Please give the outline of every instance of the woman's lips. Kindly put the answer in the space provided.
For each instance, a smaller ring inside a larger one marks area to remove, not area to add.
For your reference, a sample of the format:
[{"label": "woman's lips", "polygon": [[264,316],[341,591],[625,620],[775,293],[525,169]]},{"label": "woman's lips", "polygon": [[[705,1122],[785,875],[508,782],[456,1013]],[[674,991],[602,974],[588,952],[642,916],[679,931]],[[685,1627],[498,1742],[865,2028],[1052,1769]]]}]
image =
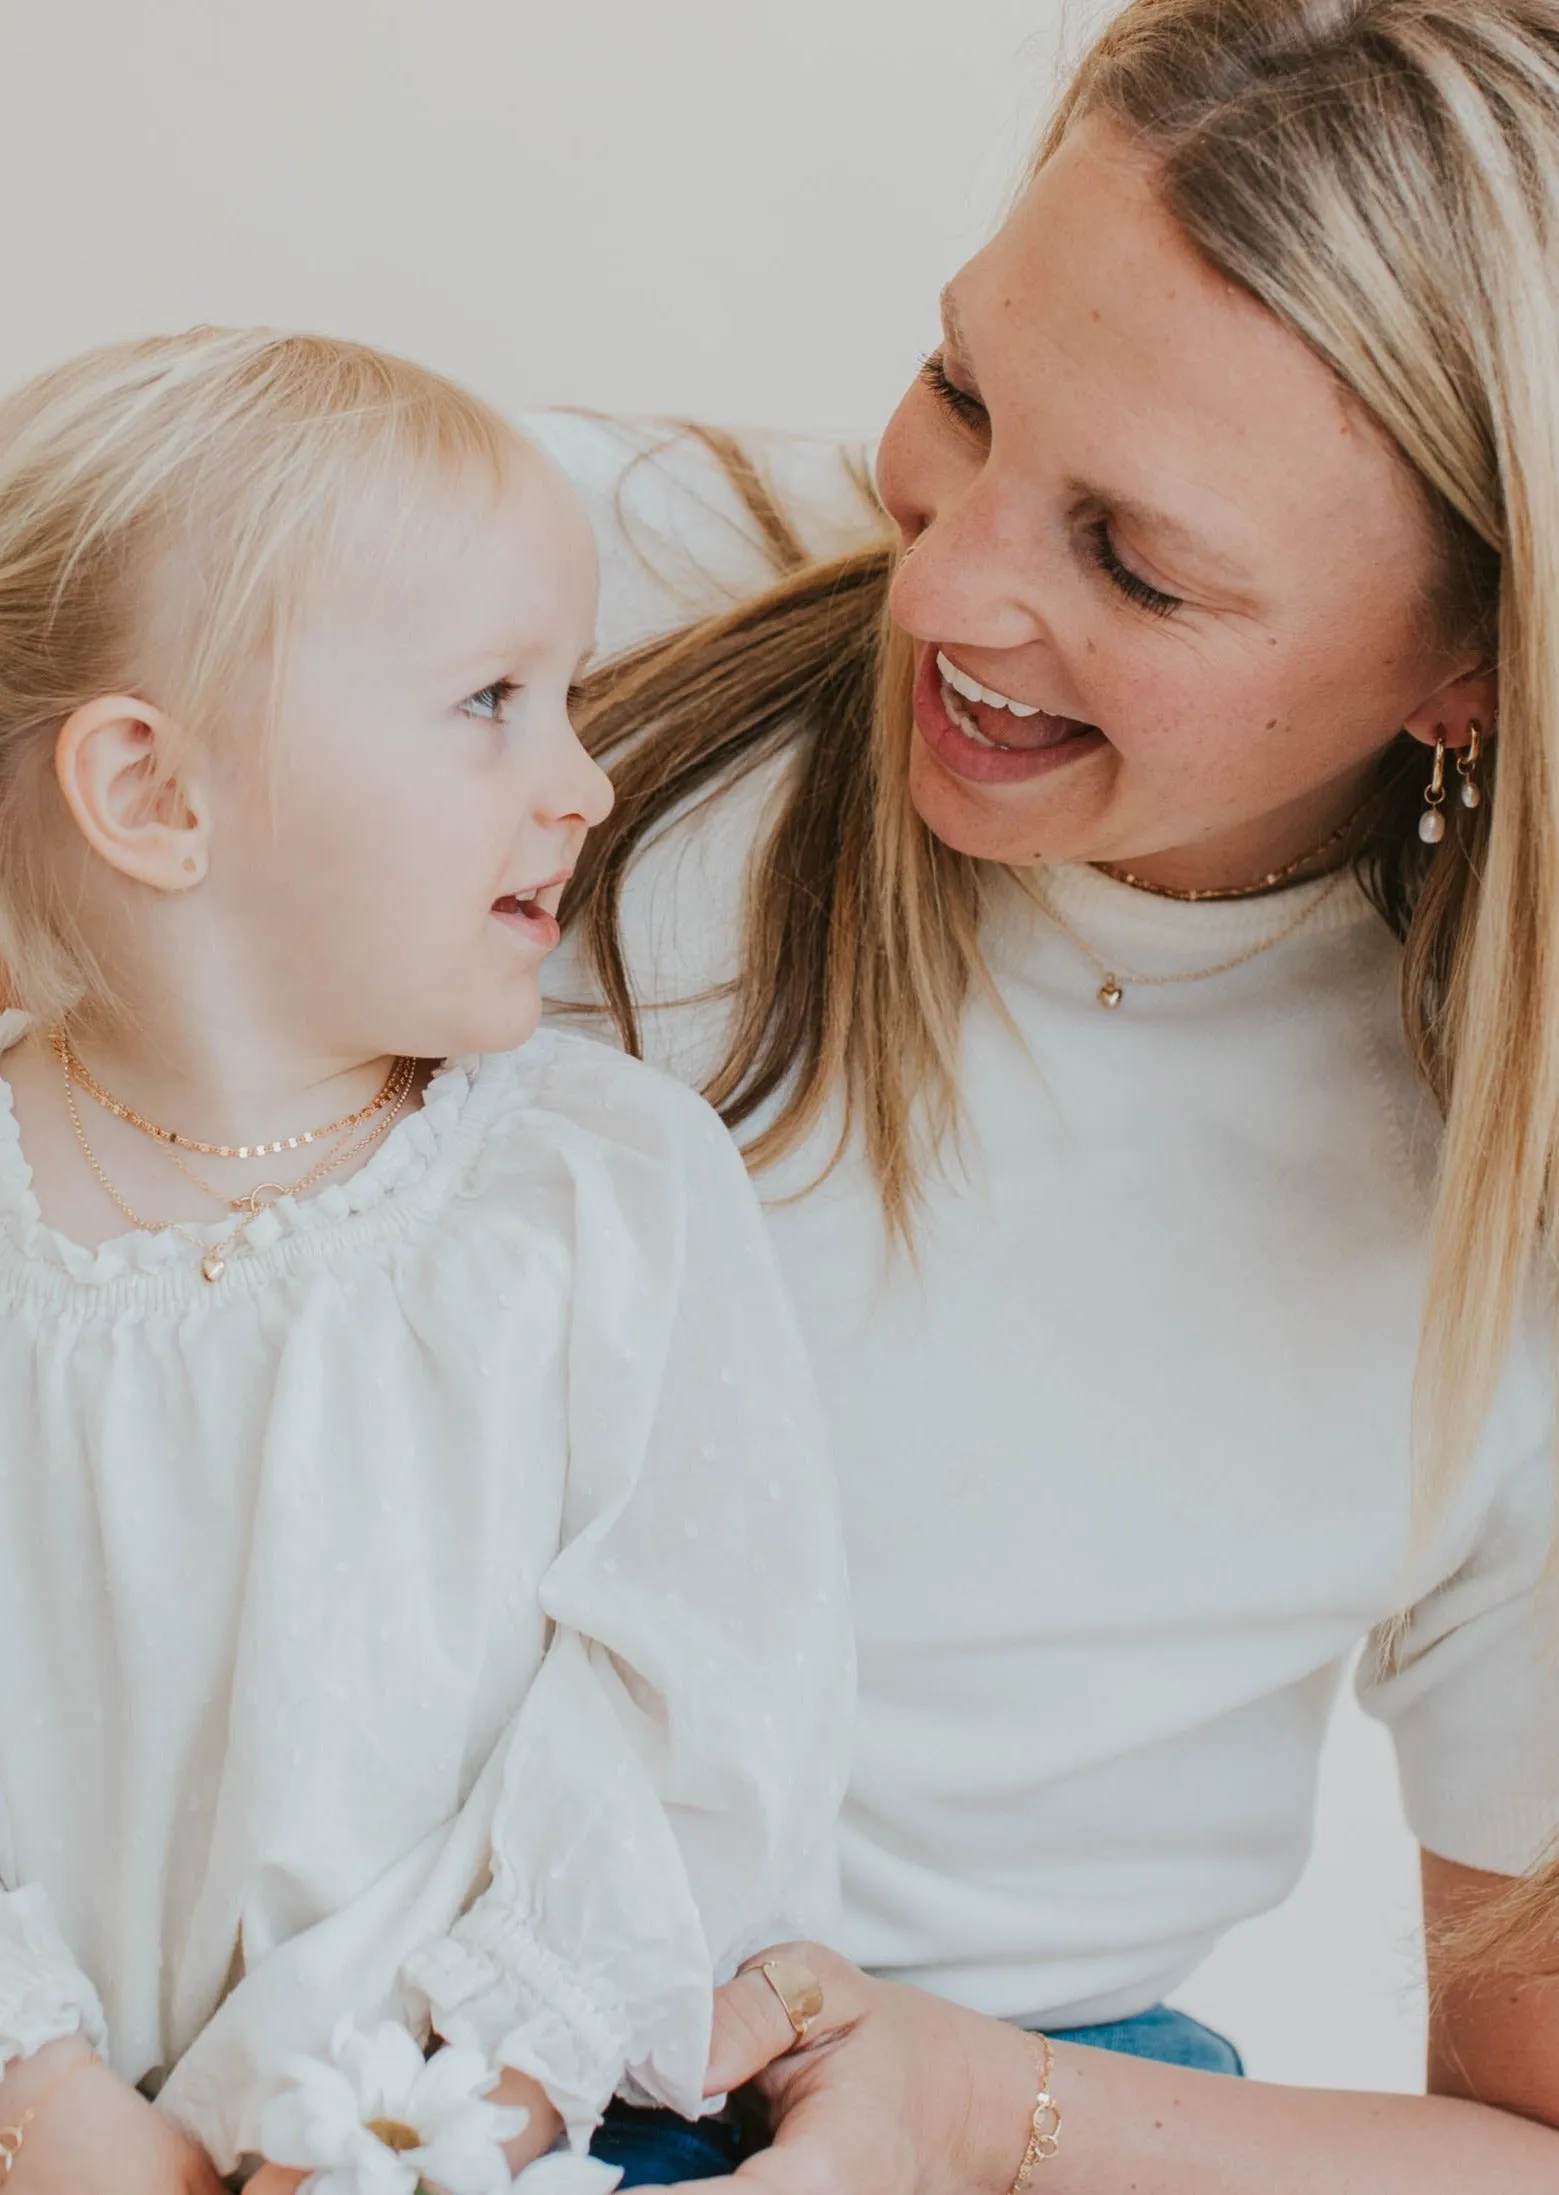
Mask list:
[{"label": "woman's lips", "polygon": [[921,644],[914,698],[916,728],[931,751],[952,773],[972,783],[999,784],[1026,781],[1103,747],[1104,735],[1095,727],[1043,712],[1020,720],[1007,711],[965,701],[958,703],[987,739],[1001,742],[992,746],[969,736],[950,714],[934,645]]}]

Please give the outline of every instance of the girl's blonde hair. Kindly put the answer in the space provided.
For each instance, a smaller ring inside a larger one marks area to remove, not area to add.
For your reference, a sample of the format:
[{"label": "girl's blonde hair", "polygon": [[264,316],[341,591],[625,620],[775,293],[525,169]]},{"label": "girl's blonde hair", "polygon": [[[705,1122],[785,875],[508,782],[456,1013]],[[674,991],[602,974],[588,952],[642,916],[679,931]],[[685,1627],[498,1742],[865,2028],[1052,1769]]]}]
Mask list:
[{"label": "girl's blonde hair", "polygon": [[[1326,361],[1413,467],[1444,546],[1445,633],[1497,659],[1502,693],[1490,799],[1431,860],[1416,836],[1424,759],[1404,735],[1381,755],[1377,796],[1354,850],[1363,881],[1405,944],[1404,1009],[1409,1046],[1447,1115],[1419,1379],[1424,1514],[1440,1506],[1478,1437],[1534,1253],[1553,1251],[1559,1078],[1559,0],[1133,0],[1104,32],[1080,67],[1040,157],[1090,115],[1121,125],[1156,158],[1162,199],[1209,264],[1248,290]],[[906,1231],[926,1158],[957,1117],[959,1014],[983,972],[977,936],[991,869],[940,844],[908,802],[907,647],[883,619],[893,550],[886,544],[822,568],[795,556],[768,596],[635,655],[599,686],[592,730],[597,753],[624,751],[616,815],[589,845],[572,903],[626,1038],[637,1033],[616,923],[622,878],[636,850],[670,811],[784,747],[794,756],[786,801],[753,867],[729,1050],[709,1089],[734,1125],[766,1113],[751,1154],[760,1164],[800,1142],[837,1100],[872,1160],[889,1222]],[[1480,1953],[1520,1960],[1553,1943],[1559,1872],[1507,1902]]]},{"label": "girl's blonde hair", "polygon": [[202,329],[99,349],[42,374],[0,403],[0,991],[45,1022],[103,999],[102,979],[49,840],[62,810],[52,768],[56,732],[73,710],[97,696],[122,691],[163,708],[190,740],[210,738],[240,715],[239,694],[253,698],[247,721],[262,721],[276,697],[289,631],[350,515],[384,486],[410,497],[424,474],[476,464],[497,473],[518,438],[494,410],[429,370],[351,342],[269,330]]}]

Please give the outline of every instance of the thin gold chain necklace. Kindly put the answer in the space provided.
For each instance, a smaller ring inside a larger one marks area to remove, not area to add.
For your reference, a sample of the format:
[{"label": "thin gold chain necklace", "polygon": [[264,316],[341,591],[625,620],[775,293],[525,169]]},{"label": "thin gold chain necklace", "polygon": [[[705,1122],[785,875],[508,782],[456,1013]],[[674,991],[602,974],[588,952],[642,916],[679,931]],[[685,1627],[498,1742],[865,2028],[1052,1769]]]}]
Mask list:
[{"label": "thin gold chain necklace", "polygon": [[1113,1011],[1122,1005],[1127,988],[1153,988],[1205,980],[1234,970],[1272,950],[1294,935],[1335,895],[1350,872],[1340,869],[1310,901],[1284,925],[1246,950],[1209,966],[1172,974],[1154,974],[1116,970],[1060,914],[1038,886],[1029,886],[1030,893],[1057,929],[1093,964],[1101,979],[1095,996],[1100,1007]]},{"label": "thin gold chain necklace", "polygon": [[1238,900],[1258,896],[1290,881],[1341,843],[1353,829],[1368,802],[1363,802],[1321,843],[1286,865],[1249,884],[1217,888],[1187,889],[1153,883],[1130,871],[1105,862],[1091,864],[1097,871],[1114,881],[1150,895],[1184,903]]},{"label": "thin gold chain necklace", "polygon": [[55,1048],[61,1064],[65,1106],[82,1156],[109,1200],[138,1232],[177,1234],[202,1252],[199,1272],[208,1283],[216,1283],[225,1272],[230,1254],[240,1245],[247,1229],[275,1198],[302,1194],[354,1156],[364,1153],[387,1136],[404,1108],[415,1079],[417,1062],[410,1060],[400,1063],[408,1069],[396,1094],[367,1131],[330,1152],[290,1186],[262,1183],[241,1199],[225,1199],[208,1184],[197,1184],[242,1215],[236,1227],[214,1244],[208,1245],[188,1225],[179,1222],[149,1220],[137,1212],[117,1189],[90,1145],[76,1102],[71,1055],[67,1046],[56,1040]]},{"label": "thin gold chain necklace", "polygon": [[328,1124],[277,1140],[234,1146],[204,1142],[156,1123],[113,1096],[88,1070],[61,1029],[55,1028],[49,1037],[57,1053],[67,1059],[72,1079],[103,1108],[156,1141],[205,1156],[227,1159],[247,1159],[278,1155],[355,1129],[392,1101],[397,1081],[409,1062],[402,1056],[393,1063],[379,1092],[368,1104]]}]

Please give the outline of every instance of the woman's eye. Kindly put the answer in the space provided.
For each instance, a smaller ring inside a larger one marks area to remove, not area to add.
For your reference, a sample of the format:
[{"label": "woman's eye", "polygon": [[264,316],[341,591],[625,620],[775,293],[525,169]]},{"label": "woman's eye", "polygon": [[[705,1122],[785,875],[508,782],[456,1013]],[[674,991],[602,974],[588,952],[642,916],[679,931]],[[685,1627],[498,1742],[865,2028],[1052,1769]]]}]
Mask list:
[{"label": "woman's eye", "polygon": [[964,426],[983,425],[987,419],[986,408],[977,396],[953,382],[946,372],[944,353],[937,351],[929,355],[920,366],[920,378],[931,391],[942,409],[959,424]]},{"label": "woman's eye", "polygon": [[504,706],[517,690],[515,683],[507,678],[501,678],[469,695],[459,705],[460,712],[485,721],[501,721]]},{"label": "woman's eye", "polygon": [[1086,535],[1092,559],[1124,596],[1138,606],[1157,616],[1166,617],[1183,606],[1182,599],[1157,589],[1124,564],[1117,551],[1110,533],[1108,520],[1101,518],[1088,527]]}]

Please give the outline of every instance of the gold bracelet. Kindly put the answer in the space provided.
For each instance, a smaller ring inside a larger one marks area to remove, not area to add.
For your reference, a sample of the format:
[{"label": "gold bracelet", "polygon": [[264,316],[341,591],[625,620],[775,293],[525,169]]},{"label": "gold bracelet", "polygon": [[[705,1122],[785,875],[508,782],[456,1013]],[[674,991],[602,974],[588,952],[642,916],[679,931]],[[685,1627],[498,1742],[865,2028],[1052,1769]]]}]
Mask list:
[{"label": "gold bracelet", "polygon": [[66,2083],[86,2067],[100,2063],[96,2051],[83,2058],[77,2059],[42,2090],[22,2112],[15,2125],[0,2127],[0,2187],[8,2181],[26,2141],[28,2132],[40,2113]]},{"label": "gold bracelet", "polygon": [[1036,2047],[1040,2066],[1037,2095],[1033,2110],[1027,2146],[1009,2195],[1024,2195],[1039,2164],[1054,2157],[1059,2149],[1061,2112],[1050,2091],[1054,2068],[1054,2049],[1049,2039],[1043,2035],[1030,2037]]}]

